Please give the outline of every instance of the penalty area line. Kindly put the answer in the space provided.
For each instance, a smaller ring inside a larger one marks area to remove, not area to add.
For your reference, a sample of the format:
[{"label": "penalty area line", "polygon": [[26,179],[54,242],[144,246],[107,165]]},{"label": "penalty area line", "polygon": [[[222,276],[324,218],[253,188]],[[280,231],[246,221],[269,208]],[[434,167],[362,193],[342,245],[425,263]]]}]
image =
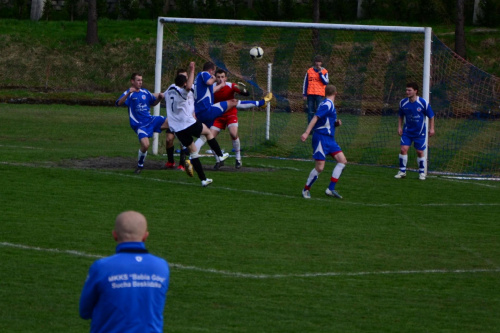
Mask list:
[{"label": "penalty area line", "polygon": [[[188,270],[221,275],[229,277],[255,279],[274,279],[297,278],[332,277],[346,277],[388,275],[408,275],[431,274],[455,274],[478,273],[500,273],[500,268],[488,269],[483,268],[469,269],[431,269],[419,270],[373,271],[351,272],[331,272],[276,274],[254,274],[228,271],[209,268],[204,268],[193,266],[188,266],[180,264],[169,263],[169,267],[181,270]],[[44,248],[6,242],[0,242],[0,246],[43,252],[72,255],[82,257],[96,259],[104,258],[106,256],[86,253],[81,251]]]}]

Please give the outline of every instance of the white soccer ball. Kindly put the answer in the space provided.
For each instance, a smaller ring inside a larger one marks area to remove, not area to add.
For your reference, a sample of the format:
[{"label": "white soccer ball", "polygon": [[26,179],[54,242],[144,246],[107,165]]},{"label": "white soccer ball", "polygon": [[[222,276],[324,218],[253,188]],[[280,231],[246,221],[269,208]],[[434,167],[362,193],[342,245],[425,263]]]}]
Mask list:
[{"label": "white soccer ball", "polygon": [[261,59],[263,57],[264,53],[263,49],[257,45],[250,50],[250,55],[252,59]]}]

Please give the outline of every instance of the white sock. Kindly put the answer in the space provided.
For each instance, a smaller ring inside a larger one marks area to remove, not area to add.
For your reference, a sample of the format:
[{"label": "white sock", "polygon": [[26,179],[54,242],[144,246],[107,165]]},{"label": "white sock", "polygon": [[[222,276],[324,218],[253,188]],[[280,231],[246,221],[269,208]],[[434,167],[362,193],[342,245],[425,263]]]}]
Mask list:
[{"label": "white sock", "polygon": [[237,139],[232,141],[234,152],[235,150],[235,156],[236,160],[240,161],[241,159],[240,143],[240,139],[238,137]]},{"label": "white sock", "polygon": [[345,164],[341,163],[337,163],[337,164],[334,169],[332,174],[332,178],[336,179],[338,180],[345,166]]},{"label": "white sock", "polygon": [[319,174],[315,168],[313,168],[309,175],[309,176],[306,183],[305,189],[309,190],[314,183],[318,178]]},{"label": "white sock", "polygon": [[138,165],[139,167],[143,167],[145,159],[147,155],[147,150],[144,154],[139,148],[138,155]]},{"label": "white sock", "polygon": [[247,109],[255,107],[260,106],[258,101],[243,101],[239,100],[237,106],[235,106],[239,109]]},{"label": "white sock", "polygon": [[203,135],[195,141],[195,145],[198,152],[200,151],[201,147],[205,144],[207,140],[205,135]]},{"label": "white sock", "polygon": [[406,172],[406,168],[408,159],[408,155],[405,155],[399,154],[399,158],[400,170],[402,172]]},{"label": "white sock", "polygon": [[419,173],[423,173],[425,172],[425,168],[424,164],[425,160],[425,157],[419,158],[421,157],[417,157],[417,160],[419,169]]}]

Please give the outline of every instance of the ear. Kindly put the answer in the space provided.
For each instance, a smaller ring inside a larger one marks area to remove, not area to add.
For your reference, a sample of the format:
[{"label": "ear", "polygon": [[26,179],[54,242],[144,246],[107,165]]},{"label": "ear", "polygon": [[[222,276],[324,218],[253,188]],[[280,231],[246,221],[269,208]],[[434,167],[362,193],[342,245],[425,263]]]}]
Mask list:
[{"label": "ear", "polygon": [[149,233],[147,230],[143,237],[142,242],[145,242],[149,235]]},{"label": "ear", "polygon": [[115,241],[118,241],[118,236],[115,230],[113,230],[112,233],[113,237]]}]

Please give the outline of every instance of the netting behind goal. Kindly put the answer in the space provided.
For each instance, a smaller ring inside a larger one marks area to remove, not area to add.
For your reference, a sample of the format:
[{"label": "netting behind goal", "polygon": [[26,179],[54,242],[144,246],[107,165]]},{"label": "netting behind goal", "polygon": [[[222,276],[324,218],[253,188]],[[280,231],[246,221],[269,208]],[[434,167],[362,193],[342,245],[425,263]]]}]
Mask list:
[{"label": "netting behind goal", "polygon": [[[337,130],[336,138],[350,162],[376,165],[397,166],[400,139],[397,133],[398,102],[405,97],[405,84],[412,81],[423,84],[424,33],[301,28],[181,23],[164,22],[163,27],[164,35],[161,87],[166,87],[172,83],[177,68],[186,68],[189,61],[196,61],[198,72],[204,62],[211,61],[228,72],[228,81],[245,83],[250,89],[252,99],[260,99],[267,91],[268,63],[272,63],[272,91],[276,97],[272,104],[270,138],[266,141],[266,113],[263,108],[239,112],[239,132],[244,155],[261,155],[291,158],[311,158],[311,142],[302,143],[300,137],[307,125],[302,88],[305,74],[316,54],[323,56],[323,66],[328,70],[331,83],[336,86],[339,92],[335,103],[343,126]],[[430,139],[428,168],[430,172],[472,173],[482,175],[500,175],[499,146],[500,137],[499,80],[459,59],[433,36],[432,74],[430,102],[436,114],[436,135]],[[261,46],[265,53],[262,60],[251,60],[249,50],[256,45]],[[217,139],[227,151],[231,149],[229,134],[221,133]],[[417,167],[413,148],[410,154],[409,167]]]}]

